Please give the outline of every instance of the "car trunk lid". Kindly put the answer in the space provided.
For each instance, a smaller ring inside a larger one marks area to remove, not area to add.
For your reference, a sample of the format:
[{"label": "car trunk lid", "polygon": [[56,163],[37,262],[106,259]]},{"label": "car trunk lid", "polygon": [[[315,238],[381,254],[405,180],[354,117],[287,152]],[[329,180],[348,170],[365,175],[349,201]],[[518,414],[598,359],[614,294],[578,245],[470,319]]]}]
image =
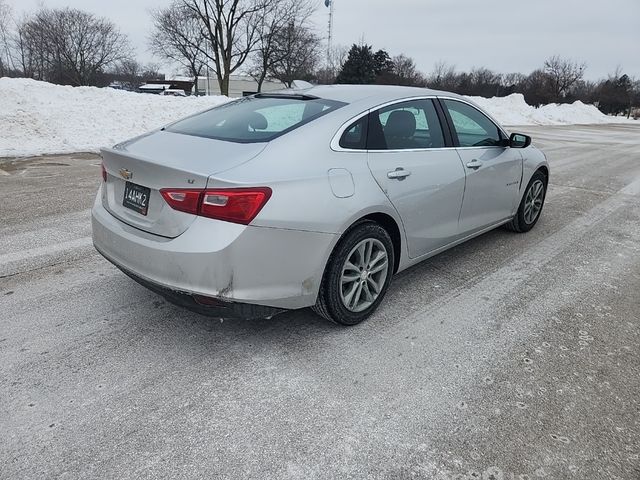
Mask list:
[{"label": "car trunk lid", "polygon": [[130,225],[146,232],[171,238],[177,237],[184,232],[195,219],[195,215],[172,209],[162,197],[160,190],[165,188],[206,189],[209,176],[232,168],[253,158],[263,150],[266,143],[234,143],[162,131],[158,131],[101,151],[106,177],[102,197],[102,204],[113,216]]}]

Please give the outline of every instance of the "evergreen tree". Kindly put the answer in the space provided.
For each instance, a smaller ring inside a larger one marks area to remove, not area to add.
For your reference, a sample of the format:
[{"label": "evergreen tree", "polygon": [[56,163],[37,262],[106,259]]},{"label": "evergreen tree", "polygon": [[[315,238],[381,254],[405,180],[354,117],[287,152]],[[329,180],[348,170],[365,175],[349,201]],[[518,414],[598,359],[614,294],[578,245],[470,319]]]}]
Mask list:
[{"label": "evergreen tree", "polygon": [[381,49],[376,52],[374,56],[374,65],[376,76],[384,75],[385,74],[394,72],[395,65],[387,51]]},{"label": "evergreen tree", "polygon": [[600,85],[597,92],[597,96],[600,110],[607,114],[612,114],[616,115],[631,109],[633,84],[627,74],[619,75],[616,71],[616,74]]},{"label": "evergreen tree", "polygon": [[336,83],[343,84],[373,84],[376,78],[376,62],[375,57],[372,51],[372,47],[368,45],[361,45],[359,46],[354,44],[349,51],[348,57],[336,79]]}]

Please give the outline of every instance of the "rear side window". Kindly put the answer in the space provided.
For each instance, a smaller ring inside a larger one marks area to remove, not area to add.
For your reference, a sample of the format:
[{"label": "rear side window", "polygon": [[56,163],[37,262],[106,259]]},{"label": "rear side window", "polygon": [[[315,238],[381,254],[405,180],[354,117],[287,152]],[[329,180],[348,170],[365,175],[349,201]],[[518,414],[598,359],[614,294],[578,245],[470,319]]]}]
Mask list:
[{"label": "rear side window", "polygon": [[367,132],[368,124],[368,116],[364,116],[355,122],[344,131],[339,143],[340,147],[350,149],[362,150],[366,149]]},{"label": "rear side window", "polygon": [[442,129],[432,100],[423,99],[403,102],[388,106],[370,114],[367,145],[370,150],[394,150],[436,148],[444,147],[444,139]]},{"label": "rear side window", "polygon": [[320,117],[346,104],[330,100],[299,96],[274,95],[246,97],[214,108],[179,121],[167,127],[167,131],[189,135],[243,143],[267,142],[295,129]]},{"label": "rear side window", "polygon": [[502,146],[502,137],[498,128],[490,119],[477,109],[465,103],[452,100],[445,100],[443,102],[447,109],[450,116],[461,147],[498,146]]}]

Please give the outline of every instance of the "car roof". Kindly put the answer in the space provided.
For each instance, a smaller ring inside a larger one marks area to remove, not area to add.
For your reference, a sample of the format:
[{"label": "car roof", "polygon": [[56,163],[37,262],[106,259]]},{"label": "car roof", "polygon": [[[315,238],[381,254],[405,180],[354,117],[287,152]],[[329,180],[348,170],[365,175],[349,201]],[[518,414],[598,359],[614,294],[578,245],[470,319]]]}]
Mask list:
[{"label": "car roof", "polygon": [[334,85],[319,85],[304,89],[288,89],[272,93],[302,94],[348,103],[354,103],[365,100],[369,98],[374,98],[378,101],[391,101],[397,99],[424,96],[445,96],[457,98],[463,98],[458,95],[453,93],[417,87],[413,87],[389,85],[349,85],[338,84]]},{"label": "car roof", "polygon": [[419,97],[434,96],[451,98],[460,100],[473,106],[487,116],[506,133],[500,122],[488,112],[477,104],[471,98],[450,92],[418,87],[387,85],[359,85],[336,84],[332,85],[317,85],[301,89],[286,89],[272,92],[269,94],[307,95],[324,99],[338,101],[350,104],[360,110],[372,108],[388,102]]}]

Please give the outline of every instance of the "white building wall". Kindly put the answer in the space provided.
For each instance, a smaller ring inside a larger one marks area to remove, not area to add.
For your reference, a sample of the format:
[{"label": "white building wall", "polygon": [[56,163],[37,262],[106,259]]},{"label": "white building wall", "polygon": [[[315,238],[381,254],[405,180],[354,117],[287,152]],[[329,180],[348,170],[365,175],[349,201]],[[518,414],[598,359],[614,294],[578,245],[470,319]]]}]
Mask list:
[{"label": "white building wall", "polygon": [[[233,98],[242,97],[245,92],[256,93],[258,86],[257,82],[250,76],[236,75],[230,76],[229,91],[229,96]],[[217,77],[198,77],[198,88],[199,94],[207,93],[207,79],[209,86],[208,93],[211,95],[221,95]],[[264,80],[262,87],[262,92],[268,92],[282,89],[287,87],[282,82],[269,80]]]}]

